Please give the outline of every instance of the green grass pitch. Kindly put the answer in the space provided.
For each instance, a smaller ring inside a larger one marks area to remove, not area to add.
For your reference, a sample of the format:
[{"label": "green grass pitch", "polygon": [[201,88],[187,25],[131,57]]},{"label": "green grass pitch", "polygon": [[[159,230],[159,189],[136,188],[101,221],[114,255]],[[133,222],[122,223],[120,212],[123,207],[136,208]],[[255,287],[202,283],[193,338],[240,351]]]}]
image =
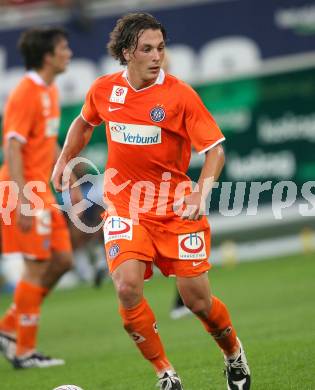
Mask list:
[{"label": "green grass pitch", "polygon": [[[215,267],[210,273],[213,292],[224,300],[229,308],[235,325],[246,349],[253,376],[253,390],[315,390],[315,253],[269,261],[243,264],[227,268]],[[112,284],[108,282],[99,290],[89,287],[82,287],[71,290],[54,292],[47,300],[43,308],[39,341],[39,350],[56,357],[66,358],[66,365],[62,367],[16,371],[0,356],[0,390],[52,390],[55,386],[63,384],[76,384],[87,390],[147,390],[155,388],[156,378],[150,366],[140,355],[129,338],[122,329]],[[222,373],[223,363],[221,353],[196,319],[191,316],[175,321],[169,319],[169,311],[174,295],[174,280],[155,276],[145,287],[145,293],[157,316],[160,332],[170,359],[182,378],[186,390],[226,390],[225,381]],[[10,296],[0,296],[0,312],[3,312],[9,301]]]}]

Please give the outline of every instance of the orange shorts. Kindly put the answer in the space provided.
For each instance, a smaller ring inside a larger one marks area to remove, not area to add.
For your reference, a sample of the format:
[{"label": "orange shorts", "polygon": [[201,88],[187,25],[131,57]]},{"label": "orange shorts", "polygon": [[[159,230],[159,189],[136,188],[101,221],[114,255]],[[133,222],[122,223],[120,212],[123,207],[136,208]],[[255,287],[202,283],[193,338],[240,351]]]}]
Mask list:
[{"label": "orange shorts", "polygon": [[204,220],[202,224],[190,222],[191,223],[183,222],[187,232],[187,224],[191,226],[191,232],[180,233],[168,228],[168,224],[157,224],[153,221],[141,220],[139,224],[133,224],[132,220],[127,218],[116,216],[109,216],[105,219],[104,226],[104,237],[107,263],[111,273],[121,264],[126,260],[134,259],[146,262],[146,266],[145,279],[149,279],[152,275],[153,271],[153,264],[159,268],[163,275],[168,276],[195,277],[211,269],[208,260],[210,253],[210,227]]},{"label": "orange shorts", "polygon": [[52,252],[70,252],[72,248],[71,247],[70,237],[66,221],[61,211],[53,207],[49,207],[41,210],[38,210],[37,215],[33,217],[33,224],[31,230],[25,233],[21,231],[17,225],[15,212],[11,212],[11,224],[7,225],[6,226],[2,220],[1,226],[2,234],[2,248],[3,254],[21,253],[29,259],[44,260],[50,259]]}]

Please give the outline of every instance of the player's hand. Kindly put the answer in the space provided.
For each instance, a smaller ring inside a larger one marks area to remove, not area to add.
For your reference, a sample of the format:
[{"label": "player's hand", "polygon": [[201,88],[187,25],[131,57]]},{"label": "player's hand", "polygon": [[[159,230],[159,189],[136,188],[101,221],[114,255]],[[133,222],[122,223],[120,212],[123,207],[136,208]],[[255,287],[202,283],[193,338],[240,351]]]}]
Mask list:
[{"label": "player's hand", "polygon": [[59,168],[58,165],[55,165],[52,175],[51,180],[52,183],[56,192],[61,192],[62,190],[62,172]]},{"label": "player's hand", "polygon": [[53,170],[51,181],[54,187],[57,192],[61,192],[67,190],[71,189],[70,188],[71,183],[70,182],[71,178],[71,174],[67,174],[66,169],[66,164],[62,162],[59,158]]},{"label": "player's hand", "polygon": [[200,220],[205,213],[205,202],[200,193],[198,192],[193,192],[189,195],[185,196],[183,203],[180,209],[176,212],[182,219],[186,220]]},{"label": "player's hand", "polygon": [[32,216],[28,216],[23,214],[21,208],[21,204],[17,207],[16,212],[17,224],[20,229],[23,233],[26,233],[30,231],[32,227],[33,222],[33,218]]}]

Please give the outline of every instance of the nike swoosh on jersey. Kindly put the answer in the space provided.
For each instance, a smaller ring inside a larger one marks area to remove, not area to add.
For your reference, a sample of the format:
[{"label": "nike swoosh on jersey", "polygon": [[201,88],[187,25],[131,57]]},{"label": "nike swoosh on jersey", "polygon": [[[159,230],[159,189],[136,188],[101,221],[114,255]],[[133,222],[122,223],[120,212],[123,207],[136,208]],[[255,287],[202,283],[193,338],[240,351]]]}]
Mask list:
[{"label": "nike swoosh on jersey", "polygon": [[204,262],[202,261],[198,261],[200,262],[194,262],[192,263],[193,267],[195,267],[201,264],[202,263]]},{"label": "nike swoosh on jersey", "polygon": [[123,108],[124,107],[113,108],[109,106],[108,109],[109,112],[111,112],[119,110]]}]

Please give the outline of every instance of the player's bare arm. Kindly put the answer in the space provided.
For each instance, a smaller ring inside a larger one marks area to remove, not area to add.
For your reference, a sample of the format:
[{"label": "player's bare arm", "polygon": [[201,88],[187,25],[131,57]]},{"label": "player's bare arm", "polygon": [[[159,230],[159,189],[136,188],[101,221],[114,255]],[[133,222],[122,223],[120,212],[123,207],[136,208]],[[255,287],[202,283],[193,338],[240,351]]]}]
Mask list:
[{"label": "player's bare arm", "polygon": [[69,188],[70,183],[63,183],[62,178],[64,170],[67,164],[72,158],[76,157],[89,141],[91,137],[93,131],[93,127],[88,123],[79,115],[72,123],[70,127],[62,150],[54,168],[52,176],[52,182],[55,188],[58,192]]},{"label": "player's bare arm", "polygon": [[[72,202],[72,204],[75,204],[80,202],[83,198],[82,192],[80,186],[71,186],[70,190],[70,194]],[[59,144],[57,144],[56,147],[56,155],[55,164],[56,164],[61,154],[62,149],[61,148]],[[76,182],[77,178],[76,174],[73,172],[71,172],[71,175],[70,180],[71,184]]]},{"label": "player's bare arm", "polygon": [[205,214],[206,200],[211,190],[212,190],[213,184],[219,177],[224,165],[225,161],[224,150],[220,144],[206,152],[205,159],[198,182],[197,187],[194,192],[189,195],[185,197],[184,204],[183,212],[181,216],[183,219],[196,220],[201,218],[201,216]]},{"label": "player's bare arm", "polygon": [[25,186],[24,171],[23,166],[22,149],[23,145],[20,141],[15,138],[8,139],[8,142],[5,151],[6,157],[8,162],[8,166],[10,178],[10,180],[14,181],[18,186],[19,190],[18,196],[17,219],[18,225],[23,232],[26,232],[30,230],[32,225],[32,217],[23,215],[21,212],[21,205],[29,203],[29,201],[25,198],[23,190],[24,190]]}]

